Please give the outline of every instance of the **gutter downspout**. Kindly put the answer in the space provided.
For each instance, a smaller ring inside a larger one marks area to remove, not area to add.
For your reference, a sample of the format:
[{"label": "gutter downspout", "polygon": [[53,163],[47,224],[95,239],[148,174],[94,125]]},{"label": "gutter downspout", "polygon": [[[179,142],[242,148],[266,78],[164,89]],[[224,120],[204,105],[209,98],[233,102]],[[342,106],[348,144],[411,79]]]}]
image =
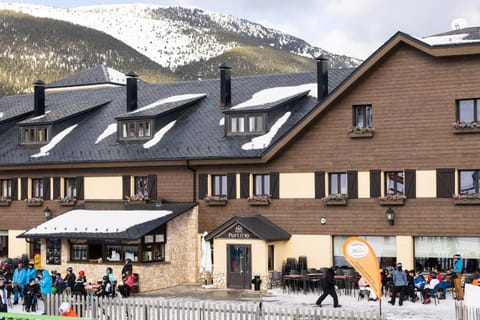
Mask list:
[{"label": "gutter downspout", "polygon": [[197,202],[196,196],[196,192],[197,174],[197,170],[190,166],[190,160],[186,160],[186,168],[191,171],[192,171],[193,175],[193,194],[193,202]]}]

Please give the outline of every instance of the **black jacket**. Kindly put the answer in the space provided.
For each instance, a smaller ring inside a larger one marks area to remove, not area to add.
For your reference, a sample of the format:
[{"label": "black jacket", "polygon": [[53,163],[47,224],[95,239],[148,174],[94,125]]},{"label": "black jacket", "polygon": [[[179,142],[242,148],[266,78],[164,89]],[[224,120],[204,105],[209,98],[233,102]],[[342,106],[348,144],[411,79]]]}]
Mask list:
[{"label": "black jacket", "polygon": [[333,269],[329,268],[324,276],[323,283],[323,290],[330,290],[335,288],[334,272]]}]

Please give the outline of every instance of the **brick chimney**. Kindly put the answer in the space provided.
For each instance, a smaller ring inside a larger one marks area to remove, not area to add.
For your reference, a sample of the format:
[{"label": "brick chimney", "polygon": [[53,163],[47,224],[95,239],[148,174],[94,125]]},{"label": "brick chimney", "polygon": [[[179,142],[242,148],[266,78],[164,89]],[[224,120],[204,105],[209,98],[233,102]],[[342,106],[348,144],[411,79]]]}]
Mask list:
[{"label": "brick chimney", "polygon": [[45,83],[41,80],[37,80],[37,81],[33,83],[34,87],[34,116],[40,116],[44,114],[45,114]]},{"label": "brick chimney", "polygon": [[127,85],[126,89],[127,93],[127,112],[130,112],[136,110],[138,106],[137,99],[137,83],[138,75],[133,72],[130,72],[126,74],[127,80]]},{"label": "brick chimney", "polygon": [[328,62],[329,60],[322,55],[314,59],[317,61],[317,101],[319,101],[328,95]]},{"label": "brick chimney", "polygon": [[224,63],[223,64],[219,66],[220,72],[220,91],[221,96],[220,99],[220,106],[221,108],[225,108],[231,105],[231,67]]}]

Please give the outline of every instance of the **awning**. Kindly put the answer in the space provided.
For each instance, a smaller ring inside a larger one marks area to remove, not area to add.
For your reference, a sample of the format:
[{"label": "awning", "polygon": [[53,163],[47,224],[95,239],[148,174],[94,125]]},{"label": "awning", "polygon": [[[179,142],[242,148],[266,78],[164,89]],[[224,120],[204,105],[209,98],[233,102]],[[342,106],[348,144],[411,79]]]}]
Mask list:
[{"label": "awning", "polygon": [[133,204],[117,203],[93,202],[80,205],[74,209],[37,226],[17,236],[20,238],[31,238],[98,239],[134,240],[139,238],[185,212],[196,206],[196,203],[161,203]]}]

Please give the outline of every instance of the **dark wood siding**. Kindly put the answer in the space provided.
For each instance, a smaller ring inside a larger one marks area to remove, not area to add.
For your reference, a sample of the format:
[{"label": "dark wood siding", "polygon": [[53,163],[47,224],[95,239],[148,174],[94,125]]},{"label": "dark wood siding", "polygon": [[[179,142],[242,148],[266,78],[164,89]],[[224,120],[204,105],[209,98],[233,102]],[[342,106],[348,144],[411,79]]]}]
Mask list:
[{"label": "dark wood siding", "polygon": [[235,199],[236,197],[236,173],[227,173],[227,198],[230,199]]},{"label": "dark wood siding", "polygon": [[199,200],[203,200],[208,194],[208,175],[206,174],[199,174],[199,186],[198,196]]},{"label": "dark wood siding", "polygon": [[381,170],[370,170],[370,196],[371,198],[375,198],[381,196]]},{"label": "dark wood siding", "polygon": [[240,198],[245,199],[249,197],[249,180],[250,174],[248,173],[243,172],[241,173],[240,174]]},{"label": "dark wood siding", "polygon": [[270,172],[270,191],[272,199],[278,199],[279,197],[279,185],[280,181],[279,176],[279,172]]},{"label": "dark wood siding", "polygon": [[406,169],[405,172],[405,196],[408,198],[416,198],[416,170]]},{"label": "dark wood siding", "polygon": [[325,197],[325,172],[323,171],[318,171],[316,172],[315,173],[315,198],[318,199]]},{"label": "dark wood siding", "polygon": [[351,199],[357,199],[358,197],[358,172],[356,171],[347,171],[347,183],[348,187],[347,188],[348,198]]},{"label": "dark wood siding", "polygon": [[440,198],[451,198],[454,193],[455,187],[455,169],[438,169],[436,170],[437,182],[437,197]]}]

